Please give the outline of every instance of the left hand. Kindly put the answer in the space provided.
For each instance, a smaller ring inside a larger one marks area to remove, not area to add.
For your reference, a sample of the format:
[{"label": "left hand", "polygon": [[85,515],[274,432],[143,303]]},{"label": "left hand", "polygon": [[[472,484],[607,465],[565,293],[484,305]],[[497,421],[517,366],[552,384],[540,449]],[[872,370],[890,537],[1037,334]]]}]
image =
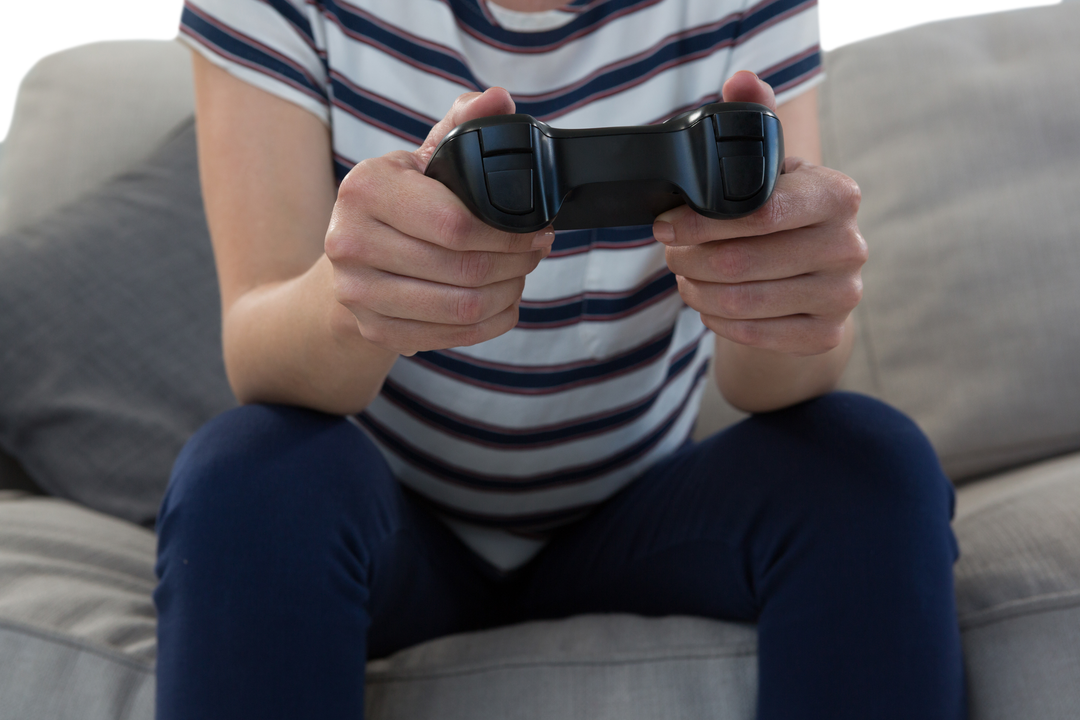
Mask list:
[{"label": "left hand", "polygon": [[[658,216],[653,229],[656,239],[666,245],[666,263],[677,277],[679,291],[685,303],[700,312],[703,323],[719,336],[738,344],[798,356],[822,354],[839,346],[843,340],[846,320],[862,297],[861,266],[867,261],[867,246],[855,223],[861,195],[857,184],[845,174],[789,156],[771,199],[755,213],[739,219],[716,220],[703,217],[684,205]],[[756,102],[777,109],[772,88],[749,72],[739,72],[725,83],[723,94],[726,101]]]}]

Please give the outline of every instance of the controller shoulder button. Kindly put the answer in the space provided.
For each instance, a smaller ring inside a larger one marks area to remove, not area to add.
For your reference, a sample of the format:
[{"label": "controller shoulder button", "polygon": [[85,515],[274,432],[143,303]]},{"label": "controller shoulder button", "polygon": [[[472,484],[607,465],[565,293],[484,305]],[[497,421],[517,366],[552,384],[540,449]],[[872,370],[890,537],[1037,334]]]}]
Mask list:
[{"label": "controller shoulder button", "polygon": [[748,112],[737,111],[719,113],[713,116],[718,140],[733,138],[764,138],[764,133],[761,113],[755,112]]},{"label": "controller shoulder button", "polygon": [[481,138],[482,152],[485,157],[506,152],[530,152],[532,148],[532,126],[526,123],[512,123],[481,128],[480,132]]}]

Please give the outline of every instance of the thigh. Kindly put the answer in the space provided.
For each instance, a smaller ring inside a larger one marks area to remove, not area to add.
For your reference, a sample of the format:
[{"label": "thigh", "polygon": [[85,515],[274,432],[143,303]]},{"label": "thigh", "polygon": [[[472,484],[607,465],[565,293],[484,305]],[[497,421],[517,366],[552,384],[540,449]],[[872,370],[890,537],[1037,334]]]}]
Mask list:
[{"label": "thigh", "polygon": [[[820,550],[820,557],[850,557],[851,564],[870,563],[876,551],[872,538],[897,522],[915,534],[933,526],[933,541],[955,556],[955,545],[948,527],[953,493],[927,440],[908,418],[875,400],[845,393],[837,393],[781,411],[753,417],[701,442],[690,444],[658,464],[584,520],[559,534],[525,571],[521,583],[522,614],[529,617],[559,617],[582,612],[628,612],[648,615],[687,614],[743,621],[758,621],[766,597],[788,577],[788,568],[805,563],[804,550]],[[825,535],[839,547],[825,551]]]},{"label": "thigh", "polygon": [[494,606],[490,583],[465,547],[404,492],[372,442],[357,428],[341,418],[289,407],[243,406],[215,419],[194,436],[178,458],[159,519],[159,586],[154,594],[159,613],[158,701],[160,717],[243,717],[361,716],[365,661],[433,637],[485,625]]}]

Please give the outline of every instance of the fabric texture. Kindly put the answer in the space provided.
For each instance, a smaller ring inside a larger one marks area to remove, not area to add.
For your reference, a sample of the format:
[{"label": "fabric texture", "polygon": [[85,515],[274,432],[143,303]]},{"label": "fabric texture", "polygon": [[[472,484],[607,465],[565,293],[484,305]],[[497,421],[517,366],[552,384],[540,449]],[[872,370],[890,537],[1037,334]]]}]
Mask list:
[{"label": "fabric texture", "polygon": [[[357,424],[378,444],[398,479],[436,504],[463,540],[490,561],[507,570],[523,563],[540,548],[552,529],[576,520],[681,445],[692,431],[714,341],[695,311],[683,303],[674,277],[649,226],[558,232],[550,254],[526,279],[516,327],[497,338],[469,347],[423,352],[397,360],[379,394],[357,417]],[[559,15],[494,14],[483,0],[437,0],[281,2],[189,0],[182,16],[181,37],[200,53],[238,77],[307,108],[329,123],[339,181],[360,161],[392,151],[415,149],[461,93],[498,85],[512,93],[519,111],[565,128],[654,123],[719,98],[723,81],[738,69],[752,69],[777,88],[781,101],[808,89],[820,79],[816,5],[795,0],[770,0],[747,7],[743,0],[619,0],[575,4]],[[563,20],[543,30],[521,30],[526,18]]]},{"label": "fabric texture", "polygon": [[932,439],[949,475],[957,481],[1080,448],[1080,323],[1075,318],[1080,302],[1080,214],[1074,210],[1080,190],[1080,173],[1076,172],[1076,129],[1080,124],[1080,85],[1063,80],[1080,73],[1074,30],[1080,22],[1080,3],[943,22],[837,49],[828,56],[827,71],[834,80],[822,87],[822,121],[826,163],[859,181],[864,196],[858,219],[871,251],[864,272],[864,299],[856,311],[858,330],[856,353],[845,377],[845,387],[880,397],[913,417]]},{"label": "fabric texture", "polygon": [[193,123],[189,122],[151,158],[46,219],[0,237],[0,409],[0,447],[15,458],[44,491],[141,524],[153,523],[174,457],[188,436],[207,419],[236,404],[225,379],[220,342],[220,309],[211,248],[199,192]]}]

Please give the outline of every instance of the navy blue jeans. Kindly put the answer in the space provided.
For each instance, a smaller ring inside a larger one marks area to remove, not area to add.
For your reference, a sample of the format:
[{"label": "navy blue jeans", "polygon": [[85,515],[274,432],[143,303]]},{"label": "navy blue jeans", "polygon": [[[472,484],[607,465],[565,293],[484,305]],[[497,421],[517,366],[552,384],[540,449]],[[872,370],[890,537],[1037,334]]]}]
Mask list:
[{"label": "navy blue jeans", "polygon": [[929,444],[914,424],[895,410],[866,397],[837,393],[777,412],[758,415],[664,460],[585,519],[565,529],[524,569],[503,577],[476,557],[393,478],[375,446],[343,419],[295,408],[250,405],[224,414],[200,430],[180,455],[160,516],[157,606],[159,614],[158,719],[362,718],[365,661],[437,636],[533,618],[554,618],[589,612],[626,612],[647,615],[687,614],[759,624],[759,720],[961,720],[965,715],[963,669],[951,574],[957,550],[949,524],[954,496]]}]

